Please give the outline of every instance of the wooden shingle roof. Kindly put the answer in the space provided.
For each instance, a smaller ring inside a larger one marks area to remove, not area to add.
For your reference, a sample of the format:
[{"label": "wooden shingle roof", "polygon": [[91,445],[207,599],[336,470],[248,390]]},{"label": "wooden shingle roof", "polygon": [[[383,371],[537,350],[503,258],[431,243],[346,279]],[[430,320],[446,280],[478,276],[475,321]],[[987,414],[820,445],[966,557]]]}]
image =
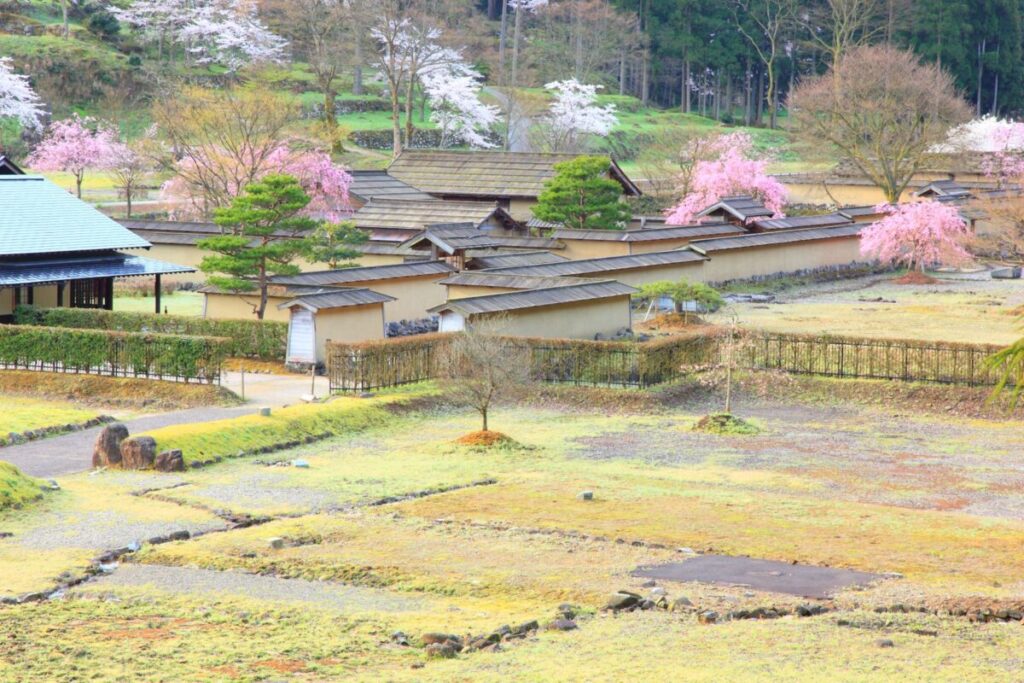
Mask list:
[{"label": "wooden shingle roof", "polygon": [[755,218],[770,217],[774,215],[773,211],[769,209],[759,200],[750,196],[723,197],[721,200],[698,213],[698,217],[713,216],[731,216],[742,222]]},{"label": "wooden shingle roof", "polygon": [[732,224],[724,223],[709,223],[700,225],[669,227],[661,227],[638,230],[586,230],[558,229],[553,232],[552,238],[563,240],[604,241],[613,242],[651,242],[664,240],[695,239],[717,236],[744,234],[744,230]]},{"label": "wooden shingle roof", "polygon": [[[433,195],[441,196],[495,198],[536,198],[544,188],[544,183],[555,175],[554,165],[560,162],[571,160],[578,155],[489,151],[405,150],[387,168],[390,175],[410,185]],[[640,196],[641,192],[616,163],[612,161],[609,175],[621,184],[625,195]]]},{"label": "wooden shingle roof", "polygon": [[504,249],[519,248],[526,250],[555,249],[564,247],[554,239],[532,237],[516,234],[502,234],[502,231],[489,231],[479,229],[471,224],[445,226],[428,226],[425,231],[405,242],[402,247],[410,250],[432,245],[450,255],[469,249]]},{"label": "wooden shingle roof", "polygon": [[294,275],[276,276],[271,279],[274,284],[293,286],[326,286],[414,277],[433,276],[444,276],[453,272],[452,268],[442,261],[425,261],[398,264],[337,269],[325,271],[305,272]]},{"label": "wooden shingle roof", "polygon": [[365,230],[388,229],[423,230],[429,225],[452,224],[471,224],[478,227],[494,217],[504,224],[514,226],[518,224],[509,214],[494,203],[466,201],[420,200],[374,198],[353,214],[352,219],[357,227]]},{"label": "wooden shingle roof", "polygon": [[792,230],[783,230],[760,233],[752,233],[740,236],[700,240],[690,244],[685,248],[703,255],[710,254],[713,260],[715,251],[719,251],[762,247],[820,240],[857,237],[864,228],[864,224],[854,223],[835,227]]},{"label": "wooden shingle roof", "polygon": [[569,260],[557,263],[533,266],[518,266],[499,268],[481,272],[492,273],[526,275],[539,277],[580,276],[617,271],[660,267],[702,261],[707,259],[698,253],[684,249],[669,251],[579,260]]},{"label": "wooden shingle roof", "polygon": [[374,198],[385,198],[428,200],[432,198],[429,194],[407,184],[383,170],[356,170],[351,172],[352,182],[349,189],[350,195],[364,203]]},{"label": "wooden shingle roof", "polygon": [[496,252],[484,255],[473,256],[471,266],[475,269],[488,269],[492,268],[533,266],[564,262],[569,260],[565,257],[545,250],[539,251],[509,252]]},{"label": "wooden shingle roof", "polygon": [[838,213],[818,215],[797,216],[774,219],[760,219],[753,221],[751,225],[755,231],[765,231],[822,227],[831,227],[848,224],[853,220]]},{"label": "wooden shingle roof", "polygon": [[427,310],[433,314],[448,310],[453,310],[465,315],[510,311],[626,296],[636,293],[637,289],[615,281],[596,281],[586,284],[568,284],[561,286],[466,298],[452,300]]}]

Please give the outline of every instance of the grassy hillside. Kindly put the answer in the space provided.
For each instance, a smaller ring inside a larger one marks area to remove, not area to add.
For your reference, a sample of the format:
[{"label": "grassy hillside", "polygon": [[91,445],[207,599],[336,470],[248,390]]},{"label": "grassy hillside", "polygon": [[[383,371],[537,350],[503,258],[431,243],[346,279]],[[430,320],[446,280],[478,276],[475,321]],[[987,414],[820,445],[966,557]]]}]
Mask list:
[{"label": "grassy hillside", "polygon": [[20,507],[41,497],[42,493],[41,482],[22,473],[14,465],[0,460],[0,511]]}]

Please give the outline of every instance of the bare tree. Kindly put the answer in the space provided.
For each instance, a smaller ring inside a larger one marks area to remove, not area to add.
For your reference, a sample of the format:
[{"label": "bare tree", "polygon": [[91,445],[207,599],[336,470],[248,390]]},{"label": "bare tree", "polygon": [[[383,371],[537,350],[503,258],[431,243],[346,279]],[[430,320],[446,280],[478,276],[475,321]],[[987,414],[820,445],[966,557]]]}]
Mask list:
[{"label": "bare tree", "polygon": [[767,78],[767,88],[765,95],[769,108],[771,128],[776,128],[778,113],[778,90],[776,64],[784,47],[785,35],[795,19],[797,7],[796,0],[734,0],[735,21],[739,30],[748,40],[764,65]]},{"label": "bare tree", "polygon": [[986,229],[975,236],[971,248],[972,253],[1019,262],[1024,261],[1024,196],[1018,191],[1010,191],[995,197],[982,197],[972,202],[985,216]]},{"label": "bare tree", "polygon": [[507,327],[507,319],[497,316],[472,321],[464,332],[453,335],[440,360],[440,375],[456,400],[476,410],[481,415],[483,432],[489,430],[489,412],[494,402],[521,388],[530,381],[530,365],[527,351],[502,334]]},{"label": "bare tree", "polygon": [[828,56],[830,65],[838,63],[849,49],[870,43],[885,32],[887,25],[882,19],[885,11],[884,0],[823,0],[815,6],[800,15],[799,20],[809,35],[811,44]]},{"label": "bare tree", "polygon": [[952,77],[936,65],[921,63],[913,53],[886,46],[862,47],[851,49],[829,73],[805,80],[791,93],[790,104],[801,133],[817,144],[828,143],[834,146],[883,192],[889,202],[896,203],[916,173],[924,168],[933,147],[946,140],[949,128],[970,119],[970,108],[957,92]]}]

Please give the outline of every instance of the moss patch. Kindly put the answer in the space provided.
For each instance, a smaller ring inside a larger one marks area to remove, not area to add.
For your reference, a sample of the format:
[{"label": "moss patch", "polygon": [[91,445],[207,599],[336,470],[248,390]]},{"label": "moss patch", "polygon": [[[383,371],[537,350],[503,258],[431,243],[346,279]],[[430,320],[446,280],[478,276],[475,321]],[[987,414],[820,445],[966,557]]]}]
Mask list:
[{"label": "moss patch", "polygon": [[17,508],[42,497],[42,481],[26,476],[16,467],[9,463],[0,461],[0,512],[9,508]]},{"label": "moss patch", "polygon": [[729,413],[715,413],[702,417],[694,426],[693,430],[707,433],[723,435],[752,435],[761,433],[761,429],[752,423]]},{"label": "moss patch", "polygon": [[17,397],[5,396],[3,409],[0,413],[0,443],[2,443],[7,434],[11,432],[20,433],[26,431],[71,424],[80,424],[99,415],[99,411],[68,403]]}]

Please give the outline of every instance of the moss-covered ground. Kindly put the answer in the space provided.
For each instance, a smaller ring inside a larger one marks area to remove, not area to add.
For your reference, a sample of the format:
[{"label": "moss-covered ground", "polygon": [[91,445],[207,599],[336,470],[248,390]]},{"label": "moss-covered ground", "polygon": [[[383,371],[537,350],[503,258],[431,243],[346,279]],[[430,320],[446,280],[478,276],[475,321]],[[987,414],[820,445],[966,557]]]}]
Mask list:
[{"label": "moss-covered ground", "polygon": [[3,396],[3,408],[0,411],[0,439],[12,432],[20,433],[25,431],[70,424],[79,424],[97,416],[99,411],[84,406],[62,402],[34,399],[25,397]]},{"label": "moss-covered ground", "polygon": [[[957,417],[908,405],[880,408],[838,399],[828,403],[741,397],[735,412],[760,428],[755,434],[708,434],[692,427],[717,407],[705,396],[671,399],[671,391],[645,406],[627,393],[594,392],[591,400],[560,401],[555,391],[540,401],[503,406],[491,416],[492,425],[524,446],[513,450],[460,447],[454,439],[480,427],[473,413],[434,403],[403,411],[385,410],[389,396],[302,408],[304,422],[319,410],[349,415],[335,437],[282,452],[243,457],[173,475],[110,471],[61,479],[62,488],[24,510],[0,513],[0,584],[3,596],[47,589],[64,573],[79,574],[101,551],[143,540],[142,547],[97,577],[44,602],[0,607],[0,679],[313,680],[804,680],[1011,680],[1018,669],[1024,629],[1020,623],[979,623],[950,613],[984,606],[1013,612],[1024,605],[1023,427],[1013,419]],[[776,607],[793,610],[805,598],[712,584],[661,582],[670,599],[689,597],[694,609],[610,615],[600,609],[615,590],[650,591],[631,573],[637,566],[680,561],[702,551],[864,570],[890,577],[834,596],[823,616],[698,624],[696,612]],[[427,632],[477,634],[535,619],[545,624],[563,602],[576,606],[578,631],[542,631],[494,652],[464,653],[451,660],[428,659],[418,639]],[[156,544],[145,540],[180,528],[195,538]],[[928,613],[875,612],[899,604]],[[183,430],[178,444],[210,436]],[[397,630],[409,635],[410,647],[393,642]],[[266,523],[235,527],[248,514]],[[350,421],[363,410],[373,420]]]}]

